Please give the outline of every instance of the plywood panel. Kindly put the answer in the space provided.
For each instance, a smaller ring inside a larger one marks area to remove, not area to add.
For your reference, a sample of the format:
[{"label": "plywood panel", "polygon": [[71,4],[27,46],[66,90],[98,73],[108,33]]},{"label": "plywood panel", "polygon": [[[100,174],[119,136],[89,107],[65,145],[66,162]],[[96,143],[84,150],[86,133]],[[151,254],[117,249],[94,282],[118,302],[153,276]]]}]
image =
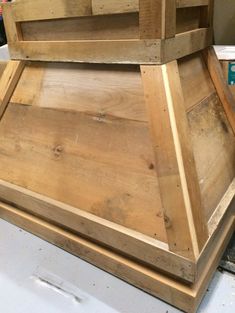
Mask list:
[{"label": "plywood panel", "polygon": [[100,114],[101,118],[107,115],[142,121],[147,121],[147,115],[145,106],[143,90],[140,73],[138,67],[130,66],[118,66],[66,64],[38,63],[34,63],[27,66],[15,91],[12,102],[16,103],[33,105],[42,107],[73,110],[83,112]]},{"label": "plywood panel", "polygon": [[145,123],[107,117],[101,119],[94,115],[20,105],[10,104],[0,124],[0,151],[1,179],[8,181],[74,206],[143,233],[164,241],[166,240],[161,209],[158,186],[147,124]]}]

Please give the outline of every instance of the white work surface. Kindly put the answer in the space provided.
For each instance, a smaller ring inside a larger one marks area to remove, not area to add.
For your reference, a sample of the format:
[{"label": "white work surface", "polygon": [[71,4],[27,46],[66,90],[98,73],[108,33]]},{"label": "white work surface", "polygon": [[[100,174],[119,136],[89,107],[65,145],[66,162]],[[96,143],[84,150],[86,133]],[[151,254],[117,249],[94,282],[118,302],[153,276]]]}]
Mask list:
[{"label": "white work surface", "polygon": [[[16,227],[0,219],[0,313],[118,313],[179,313],[180,311],[151,296],[99,269],[64,251]],[[201,313],[235,313],[235,276],[225,273],[217,272],[213,280],[199,311]]]}]

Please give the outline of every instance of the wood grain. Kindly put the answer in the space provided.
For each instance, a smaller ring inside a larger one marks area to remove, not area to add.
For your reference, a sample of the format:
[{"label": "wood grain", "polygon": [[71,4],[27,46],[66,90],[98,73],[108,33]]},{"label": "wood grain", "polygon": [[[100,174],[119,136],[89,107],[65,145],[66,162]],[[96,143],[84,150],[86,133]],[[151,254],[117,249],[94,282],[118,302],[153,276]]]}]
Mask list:
[{"label": "wood grain", "polygon": [[[100,117],[99,115],[70,112],[35,107],[10,104],[0,125],[0,150],[1,178],[7,181],[52,198],[79,208],[116,223],[133,229],[160,240],[166,241],[164,227],[161,204],[159,196],[157,178],[154,169],[154,161],[147,124],[108,117]],[[143,220],[148,220],[148,223],[143,223]]]},{"label": "wood grain", "polygon": [[99,115],[102,120],[106,115],[110,116],[132,120],[147,122],[147,117],[140,71],[138,67],[126,65],[95,65],[63,63],[34,63],[36,62],[27,65],[22,75],[11,101],[15,103],[26,105],[32,105],[45,108],[54,108],[58,110],[68,110]]}]

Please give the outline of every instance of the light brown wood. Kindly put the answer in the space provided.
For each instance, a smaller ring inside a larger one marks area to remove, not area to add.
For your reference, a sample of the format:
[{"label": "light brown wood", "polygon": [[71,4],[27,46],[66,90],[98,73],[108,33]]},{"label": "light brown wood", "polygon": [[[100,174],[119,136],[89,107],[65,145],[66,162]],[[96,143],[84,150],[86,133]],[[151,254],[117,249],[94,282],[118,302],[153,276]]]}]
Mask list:
[{"label": "light brown wood", "polygon": [[235,144],[234,135],[221,104],[216,93],[214,95],[207,97],[192,109],[188,114],[189,123],[191,131],[191,137],[201,192],[204,210],[204,215],[207,221],[209,220],[221,199],[235,176]]},{"label": "light brown wood", "polygon": [[222,68],[221,67],[216,55],[213,47],[211,47],[206,50],[204,54],[205,61],[208,67],[209,72],[216,89],[219,97],[226,113],[228,119],[233,130],[233,131],[235,135],[235,101],[229,89],[223,76]]},{"label": "light brown wood", "polygon": [[166,63],[171,61],[175,59],[178,59],[191,54],[198,51],[202,50],[212,44],[212,29],[206,28],[194,30],[179,34],[177,34],[175,38],[171,38],[163,42],[162,51],[162,63]]},{"label": "light brown wood", "polygon": [[9,61],[0,61],[0,79],[1,77],[2,76],[5,69],[6,69],[7,63]]},{"label": "light brown wood", "polygon": [[[91,16],[80,18],[73,18],[50,20],[23,22],[21,24],[22,37],[24,41],[54,41],[54,39],[65,41],[66,40],[97,40],[130,39],[139,39],[139,17],[137,13],[133,13],[131,14],[101,15],[102,16]],[[180,33],[196,29],[199,27],[200,20],[199,17],[199,7],[194,7],[178,10],[177,11],[177,16],[176,33]]]},{"label": "light brown wood", "polygon": [[[1,179],[11,182],[65,203],[79,208],[116,223],[138,231],[157,239],[166,241],[160,200],[158,190],[158,184],[153,164],[153,154],[147,125],[140,122],[113,118],[109,116],[101,117],[97,115],[46,109],[28,106],[10,104],[0,124],[0,142],[2,151],[9,151],[0,155],[1,168]],[[148,219],[149,223],[143,223],[143,218]],[[13,125],[10,129],[7,125]]]},{"label": "light brown wood", "polygon": [[112,40],[106,41],[102,40],[96,41],[55,41],[51,42],[37,41],[23,41],[12,43],[14,42],[9,43],[11,57],[15,59],[49,61],[83,62],[98,63],[117,63],[140,64],[159,64],[168,62],[174,59],[180,58],[184,56],[202,49],[211,43],[211,31],[208,29],[198,29],[176,35],[175,38],[166,39],[165,41],[157,40]]},{"label": "light brown wood", "polygon": [[[192,313],[196,313],[197,309],[217,266],[225,248],[229,241],[235,229],[235,220],[234,216],[229,215],[226,220],[220,234],[219,240],[213,240],[213,242],[208,242],[208,251],[204,250],[209,257],[210,262],[206,262],[204,253],[200,258],[200,262],[203,266],[200,278],[197,283],[190,287],[167,277],[131,260],[125,258],[112,251],[110,251],[58,227],[50,224],[38,218],[14,208],[11,206],[1,203],[0,206],[0,217],[23,228],[60,247],[76,255],[78,255],[87,261],[98,266],[132,284],[159,298],[176,306],[186,312]],[[210,246],[213,246],[213,250],[210,250]]]},{"label": "light brown wood", "polygon": [[0,79],[0,119],[1,119],[5,111],[9,101],[16,86],[23,70],[25,65],[25,61],[9,61],[3,74]]},{"label": "light brown wood", "polygon": [[201,103],[205,99],[215,94],[216,92],[215,88],[211,80],[209,73],[203,60],[202,56],[199,52],[198,54],[193,54],[178,60],[180,78],[183,91],[185,107],[187,112],[191,111],[194,107]]},{"label": "light brown wood", "polygon": [[179,8],[189,7],[200,6],[207,6],[210,0],[176,0],[176,6]]},{"label": "light brown wood", "polygon": [[149,40],[147,44],[144,40],[101,40],[99,41],[55,41],[51,42],[37,41],[22,41],[13,43],[9,43],[10,53],[12,59],[17,59],[47,61],[81,62],[94,63],[123,63],[128,64],[151,63],[156,63],[160,62],[160,51],[161,41]]},{"label": "light brown wood", "polygon": [[41,217],[53,224],[57,224],[67,228],[76,233],[84,236],[92,241],[98,242],[102,245],[106,245],[111,249],[116,249],[122,254],[133,257],[144,263],[149,264],[156,269],[163,271],[167,271],[170,275],[179,277],[188,282],[194,282],[195,272],[194,264],[190,261],[173,253],[169,252],[167,245],[144,235],[121,226],[114,224],[78,209],[26,189],[0,180],[0,193],[2,201],[20,206],[27,212]]},{"label": "light brown wood", "polygon": [[25,41],[54,41],[55,39],[59,41],[78,40],[102,40],[139,39],[139,22],[137,13],[132,14],[124,14],[95,16],[91,16],[80,18],[73,18],[50,20],[27,22],[22,22],[21,27],[23,39]]},{"label": "light brown wood", "polygon": [[12,103],[27,105],[32,105],[43,108],[82,112],[89,114],[98,115],[102,119],[106,116],[112,116],[118,118],[124,118],[130,120],[147,122],[147,115],[144,100],[143,90],[140,71],[138,67],[126,65],[95,65],[63,63],[36,63],[34,62],[26,66],[17,87],[11,100]]},{"label": "light brown wood", "polygon": [[[165,65],[152,67],[150,66],[141,66],[142,71],[146,102],[148,110],[153,142],[156,158],[156,166],[159,182],[160,192],[164,210],[166,227],[170,249],[180,254],[184,254],[190,257],[197,256],[207,240],[207,232],[205,223],[202,214],[201,200],[199,187],[192,152],[188,138],[189,133],[187,123],[183,97],[180,91],[181,87],[178,74],[178,70],[176,62]],[[171,190],[171,196],[169,196],[169,190]]]},{"label": "light brown wood", "polygon": [[139,10],[139,0],[121,0],[123,1],[117,0],[111,0],[113,1],[107,0],[92,0],[92,14],[95,15],[112,14],[123,13],[138,12]]},{"label": "light brown wood", "polygon": [[176,32],[176,8],[175,4],[176,4],[175,0],[166,0],[168,1],[162,0],[140,0],[140,7],[139,11],[140,17],[140,39],[162,39],[174,37]]},{"label": "light brown wood", "polygon": [[67,1],[59,0],[50,0],[49,2],[46,0],[34,1],[23,0],[17,1],[7,5],[11,8],[14,19],[17,22],[38,20],[51,19],[82,16],[91,15],[92,11],[91,0],[84,0],[80,1],[74,0],[65,0]]}]

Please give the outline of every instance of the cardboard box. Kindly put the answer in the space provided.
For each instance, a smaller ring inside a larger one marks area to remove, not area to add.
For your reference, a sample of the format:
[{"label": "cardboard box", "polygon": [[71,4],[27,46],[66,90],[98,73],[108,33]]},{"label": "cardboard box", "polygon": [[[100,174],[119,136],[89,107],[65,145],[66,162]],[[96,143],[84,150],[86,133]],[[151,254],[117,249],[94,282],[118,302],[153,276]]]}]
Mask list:
[{"label": "cardboard box", "polygon": [[216,53],[221,63],[223,70],[224,74],[230,89],[235,98],[235,46],[214,46]]}]

